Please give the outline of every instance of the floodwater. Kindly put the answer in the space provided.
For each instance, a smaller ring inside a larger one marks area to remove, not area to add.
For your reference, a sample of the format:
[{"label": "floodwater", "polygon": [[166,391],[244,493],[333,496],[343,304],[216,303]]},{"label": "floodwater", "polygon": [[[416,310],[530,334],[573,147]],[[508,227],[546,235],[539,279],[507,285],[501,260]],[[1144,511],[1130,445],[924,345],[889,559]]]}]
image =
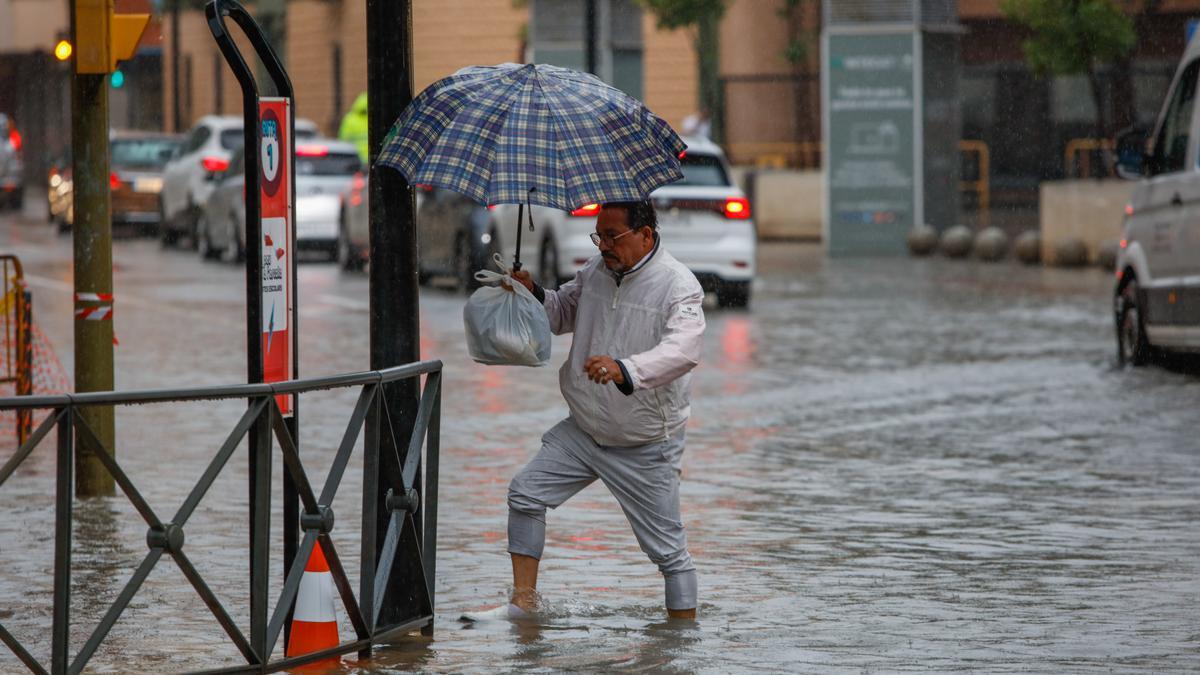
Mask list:
[{"label": "floodwater", "polygon": [[[437,288],[422,291],[422,354],[445,361],[436,624],[433,639],[414,636],[361,662],[348,657],[335,672],[623,671],[628,672],[866,672],[982,670],[992,672],[1196,672],[1200,665],[1200,436],[1195,432],[1200,386],[1194,367],[1120,369],[1114,364],[1109,273],[934,260],[826,261],[816,246],[769,244],[760,249],[761,272],[750,311],[709,310],[704,361],[696,372],[682,488],[683,514],[700,577],[699,620],[664,622],[661,576],[640,552],[614,499],[596,484],[550,515],[540,586],[547,608],[539,622],[464,626],[460,613],[504,602],[510,575],[505,543],[506,482],[537,449],[540,434],[566,414],[554,377],[570,338],[557,339],[551,369],[488,368],[469,362],[461,330],[461,296]],[[230,383],[244,378],[242,272],[146,241],[121,241],[115,246],[119,388]],[[163,560],[93,659],[93,672],[161,672],[234,665],[239,657],[173,563]],[[52,556],[53,443],[46,443],[0,493],[0,621],[40,657],[47,656]],[[123,408],[118,414],[118,458],[161,517],[169,518],[237,418],[242,405],[229,402]],[[147,551],[137,514],[121,496],[77,504],[72,648],[77,650]],[[361,370],[367,365],[367,279],[320,263],[300,267],[302,374]],[[245,455],[236,455],[188,525],[185,550],[246,631]],[[42,327],[70,371],[70,246],[35,224],[0,227],[0,245],[24,256]],[[301,442],[307,469],[321,483],[357,393],[346,390],[307,396],[302,402]],[[359,474],[352,466],[334,503],[338,525],[333,535],[357,588]],[[270,594],[278,594],[282,572],[277,555]],[[0,648],[0,672],[20,665]],[[343,638],[353,632],[341,611]]]}]

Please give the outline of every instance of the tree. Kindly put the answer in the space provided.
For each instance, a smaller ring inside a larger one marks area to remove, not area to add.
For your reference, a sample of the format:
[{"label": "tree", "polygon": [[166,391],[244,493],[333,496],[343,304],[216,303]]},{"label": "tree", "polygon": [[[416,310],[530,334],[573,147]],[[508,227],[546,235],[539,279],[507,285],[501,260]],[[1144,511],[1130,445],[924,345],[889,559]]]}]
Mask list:
[{"label": "tree", "polygon": [[698,103],[701,110],[706,110],[710,116],[714,141],[721,142],[723,138],[723,98],[719,77],[719,52],[718,27],[726,9],[728,0],[638,0],[640,4],[655,15],[658,28],[662,30],[686,29],[692,31],[693,45],[697,57],[699,90]]},{"label": "tree", "polygon": [[1098,67],[1119,62],[1132,51],[1136,38],[1133,23],[1112,0],[1004,0],[1000,7],[1007,17],[1031,30],[1032,36],[1022,44],[1026,59],[1038,76],[1086,74],[1096,112],[1095,132],[1097,139],[1108,138],[1111,134],[1105,118],[1106,111],[1097,74]]},{"label": "tree", "polygon": [[[1124,57],[1116,61],[1112,73],[1112,94],[1114,98],[1114,110],[1113,129],[1117,130],[1136,125],[1140,122],[1137,116],[1137,105],[1133,81],[1133,70],[1134,50],[1130,50]],[[1141,0],[1137,2],[1124,2],[1125,7],[1133,10],[1133,23],[1135,36],[1149,35],[1151,28],[1150,23],[1162,4],[1162,0]]]}]

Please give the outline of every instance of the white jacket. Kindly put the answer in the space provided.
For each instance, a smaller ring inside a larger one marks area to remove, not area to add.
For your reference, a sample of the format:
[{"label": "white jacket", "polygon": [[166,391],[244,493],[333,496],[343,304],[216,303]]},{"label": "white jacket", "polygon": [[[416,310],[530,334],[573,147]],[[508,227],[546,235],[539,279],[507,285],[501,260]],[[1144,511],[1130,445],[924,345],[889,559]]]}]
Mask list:
[{"label": "white jacket", "polygon": [[[576,423],[600,445],[629,447],[667,439],[686,425],[690,412],[690,371],[699,363],[705,320],[702,308],[703,290],[693,274],[659,245],[651,255],[618,283],[616,276],[605,267],[599,254],[588,261],[572,280],[556,291],[545,291],[544,305],[554,334],[575,333],[569,355],[559,372],[560,388]],[[620,361],[631,379],[635,391],[627,396],[613,384],[600,385],[589,380],[583,368],[587,358],[604,354]]]}]

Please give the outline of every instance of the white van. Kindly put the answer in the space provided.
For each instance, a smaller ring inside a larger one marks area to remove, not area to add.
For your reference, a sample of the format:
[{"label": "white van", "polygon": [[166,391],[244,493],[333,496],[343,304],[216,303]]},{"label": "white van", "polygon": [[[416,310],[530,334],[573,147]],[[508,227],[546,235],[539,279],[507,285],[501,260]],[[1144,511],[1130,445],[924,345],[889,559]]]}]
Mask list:
[{"label": "white van", "polygon": [[1196,105],[1200,60],[1200,39],[1193,39],[1187,48],[1152,132],[1131,130],[1117,138],[1117,173],[1123,177],[1139,179],[1126,215],[1116,268],[1117,278],[1114,296],[1118,357],[1123,364],[1146,365],[1160,351],[1200,351],[1200,111]]}]

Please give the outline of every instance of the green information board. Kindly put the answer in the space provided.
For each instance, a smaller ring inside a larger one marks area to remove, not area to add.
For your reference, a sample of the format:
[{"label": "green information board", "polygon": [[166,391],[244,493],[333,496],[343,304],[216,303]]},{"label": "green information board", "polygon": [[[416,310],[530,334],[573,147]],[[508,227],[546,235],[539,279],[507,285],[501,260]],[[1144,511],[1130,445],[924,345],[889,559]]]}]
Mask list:
[{"label": "green information board", "polygon": [[916,31],[894,32],[827,33],[825,46],[824,91],[826,166],[825,242],[829,255],[898,255],[906,252],[905,237],[920,215],[920,149],[917,81],[914,64],[917,35]]}]

